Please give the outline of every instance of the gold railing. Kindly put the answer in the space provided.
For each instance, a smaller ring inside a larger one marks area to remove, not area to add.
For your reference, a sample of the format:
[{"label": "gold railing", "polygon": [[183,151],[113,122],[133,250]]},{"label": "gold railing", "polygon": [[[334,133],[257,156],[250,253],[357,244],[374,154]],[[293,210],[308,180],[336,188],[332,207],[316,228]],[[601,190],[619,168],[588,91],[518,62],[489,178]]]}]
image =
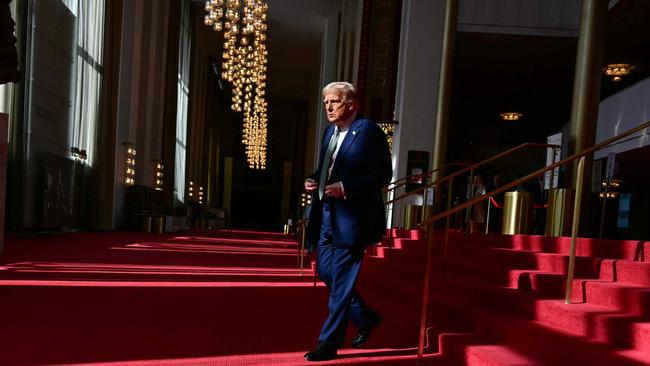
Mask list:
[{"label": "gold railing", "polygon": [[[430,171],[423,173],[409,175],[390,183],[384,188],[384,196],[386,201],[392,202],[390,194],[395,192],[399,188],[418,180],[421,179],[423,182],[418,184],[428,185],[428,179],[433,178],[433,174],[440,172],[444,173],[445,169],[456,166],[457,167],[465,167],[469,165],[468,163],[463,163],[451,162]],[[427,194],[428,190],[425,189],[423,195],[423,208],[421,212],[421,221],[425,220],[426,210]]]},{"label": "gold railing", "polygon": [[414,174],[406,176],[390,183],[384,188],[384,192],[388,192],[393,191],[398,188],[413,182],[414,180],[421,179],[425,182],[427,178],[431,176],[435,173],[450,167],[455,166],[465,167],[471,164],[463,163],[459,163],[451,162],[453,163],[448,163],[443,166],[424,173]]},{"label": "gold railing", "polygon": [[[552,162],[555,163],[556,151],[561,146],[557,145],[537,143],[524,143],[519,145],[476,163],[467,166],[463,169],[443,177],[425,185],[417,189],[406,193],[396,198],[389,200],[385,203],[386,206],[390,205],[407,197],[418,194],[423,193],[423,208],[422,210],[423,216],[421,221],[424,222],[424,214],[426,211],[425,207],[427,199],[427,192],[429,188],[437,186],[441,187],[446,181],[449,188],[447,194],[447,210],[451,209],[453,193],[453,182],[454,178],[469,172],[470,176],[470,182],[472,182],[475,170],[487,164],[500,159],[506,157],[526,148],[549,148],[553,149],[553,158]],[[473,189],[475,185],[471,184],[470,189],[468,193],[468,197],[474,197]],[[447,220],[446,228],[448,231],[449,225],[449,220]],[[555,180],[552,171],[551,181]],[[467,221],[469,217],[469,211],[468,209],[466,220]],[[440,168],[432,170],[432,172],[440,170]]]},{"label": "gold railing", "polygon": [[578,165],[576,173],[576,191],[574,205],[570,251],[566,282],[565,303],[570,304],[575,264],[577,237],[580,221],[580,209],[574,209],[580,207],[583,188],[585,157],[594,152],[633,134],[650,127],[650,120],[623,133],[606,140],[560,161],[538,170],[479,197],[473,198],[464,203],[432,216],[422,222],[421,226],[427,226],[427,253],[423,291],[418,352],[418,358],[423,358],[426,327],[426,317],[428,305],[431,279],[431,270],[433,258],[433,225],[436,221],[446,218],[448,223],[444,233],[443,256],[447,255],[448,239],[448,224],[450,216],[463,210],[468,209],[473,205],[489,199],[494,196],[505,192],[517,186],[534,179],[539,175],[568,164],[578,160]]},{"label": "gold railing", "polygon": [[297,230],[296,234],[298,238],[299,243],[298,250],[298,264],[300,272],[300,276],[304,275],[303,274],[304,264],[304,259],[306,239],[306,226],[308,219],[306,218],[302,218],[296,222],[296,226]]}]

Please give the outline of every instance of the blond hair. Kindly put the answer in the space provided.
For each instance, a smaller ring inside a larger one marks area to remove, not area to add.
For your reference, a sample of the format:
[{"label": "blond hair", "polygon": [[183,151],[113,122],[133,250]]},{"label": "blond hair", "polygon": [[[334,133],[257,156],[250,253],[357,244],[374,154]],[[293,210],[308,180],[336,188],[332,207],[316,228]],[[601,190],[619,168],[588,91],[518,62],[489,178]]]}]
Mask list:
[{"label": "blond hair", "polygon": [[357,95],[356,90],[354,85],[348,82],[338,81],[336,82],[332,82],[324,87],[322,93],[324,97],[327,92],[331,91],[335,91],[339,93],[343,97],[344,101],[357,101]]}]

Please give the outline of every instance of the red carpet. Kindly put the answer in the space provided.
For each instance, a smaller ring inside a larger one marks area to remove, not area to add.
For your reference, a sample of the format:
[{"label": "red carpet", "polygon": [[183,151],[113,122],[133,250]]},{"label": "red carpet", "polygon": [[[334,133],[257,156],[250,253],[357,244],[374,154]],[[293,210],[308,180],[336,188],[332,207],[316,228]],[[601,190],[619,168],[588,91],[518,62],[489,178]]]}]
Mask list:
[{"label": "red carpet", "polygon": [[[81,233],[32,238],[10,239],[0,266],[0,310],[2,315],[0,365],[307,365],[301,356],[313,346],[326,312],[327,290],[320,283],[314,289],[312,269],[304,269],[302,277],[297,266],[297,243],[280,233],[230,232],[197,232],[179,235],[148,235],[136,233]],[[513,365],[650,365],[650,266],[644,260],[650,251],[644,243],[627,241],[583,240],[579,242],[573,305],[564,305],[562,299],[569,241],[565,238],[547,238],[532,236],[489,236],[452,233],[448,258],[435,258],[429,316],[431,344],[421,365],[457,365],[480,366]],[[417,231],[393,230],[381,246],[373,247],[365,261],[359,283],[360,292],[384,317],[384,323],[377,329],[365,350],[344,349],[337,360],[321,364],[354,365],[415,365],[424,260],[426,243]],[[440,238],[435,240],[438,255]]]},{"label": "red carpet", "polygon": [[[0,265],[0,309],[3,319],[0,328],[0,365],[306,365],[302,355],[314,346],[322,322],[326,314],[327,292],[321,283],[313,288],[313,270],[305,269],[301,277],[297,262],[297,243],[281,233],[225,232],[200,232],[178,235],[148,235],[136,233],[80,233],[8,240],[5,254]],[[405,302],[402,294],[381,292],[383,285],[370,277],[371,273],[378,273],[386,259],[369,257],[363,292],[372,303],[379,302],[378,308],[388,319],[375,333],[366,350],[341,350],[339,359],[328,363],[347,365],[414,365],[417,340],[416,291],[411,289],[412,298]],[[404,304],[412,308],[413,316],[398,318]],[[426,362],[442,365],[439,355],[427,355]]]},{"label": "red carpet", "polygon": [[[434,327],[438,318],[459,318],[470,324],[475,337],[445,343],[444,336],[441,342],[441,352],[458,365],[650,365],[650,266],[643,261],[650,250],[643,242],[579,239],[573,292],[574,304],[564,304],[563,297],[569,245],[569,238],[549,238],[534,236],[486,236],[454,233],[451,237],[449,256],[446,260],[437,256],[431,301],[434,305],[433,320]],[[411,245],[424,244],[408,240],[404,240]],[[447,275],[441,275],[440,270],[447,267]]]}]

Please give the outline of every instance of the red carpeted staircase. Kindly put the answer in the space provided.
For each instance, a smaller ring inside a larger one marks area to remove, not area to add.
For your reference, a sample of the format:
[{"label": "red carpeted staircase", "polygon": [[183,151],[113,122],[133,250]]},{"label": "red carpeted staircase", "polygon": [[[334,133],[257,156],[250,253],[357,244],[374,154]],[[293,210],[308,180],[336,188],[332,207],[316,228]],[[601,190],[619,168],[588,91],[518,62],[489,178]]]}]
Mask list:
[{"label": "red carpeted staircase", "polygon": [[[283,234],[237,231],[153,235],[134,233],[81,233],[8,240],[5,256],[0,260],[0,365],[307,365],[301,356],[313,346],[326,313],[327,289],[321,284],[313,288],[313,271],[309,265],[301,272],[297,266],[297,242]],[[426,354],[420,364],[441,366],[540,365],[650,365],[650,266],[644,261],[649,250],[643,242],[580,239],[573,292],[575,304],[565,305],[563,299],[569,239],[532,236],[471,235],[451,232],[447,257],[441,255],[442,234],[436,232]],[[357,286],[362,295],[385,319],[363,350],[342,349],[338,359],[325,364],[350,365],[416,365],[423,274],[426,257],[426,240],[419,231],[392,230],[381,245],[369,248]]]},{"label": "red carpeted staircase", "polygon": [[[564,304],[563,298],[570,241],[566,238],[553,238],[520,235],[515,236],[451,234],[447,257],[441,256],[442,233],[434,235],[435,258],[430,311],[432,333],[439,335],[440,355],[453,364],[474,366],[479,365],[650,365],[650,265],[643,261],[650,250],[644,242],[579,239],[576,264],[576,279],[573,283],[573,304]],[[392,231],[395,238],[390,240],[402,249],[392,249],[391,260],[417,265],[401,268],[402,273],[412,272],[413,282],[422,275],[425,240],[419,238],[416,232]]]}]

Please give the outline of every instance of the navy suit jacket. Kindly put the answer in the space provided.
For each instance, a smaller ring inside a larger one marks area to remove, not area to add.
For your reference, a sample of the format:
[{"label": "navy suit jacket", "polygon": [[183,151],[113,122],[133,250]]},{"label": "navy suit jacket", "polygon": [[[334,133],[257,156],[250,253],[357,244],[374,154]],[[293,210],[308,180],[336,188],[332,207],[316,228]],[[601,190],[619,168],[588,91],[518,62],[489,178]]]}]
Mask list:
[{"label": "navy suit jacket", "polygon": [[[333,165],[331,174],[327,182],[319,182],[319,184],[330,184],[341,180],[345,193],[345,198],[329,198],[333,243],[338,247],[366,246],[380,242],[385,234],[385,209],[382,188],[389,183],[392,177],[392,166],[390,153],[385,134],[376,123],[365,119],[357,119],[351,125],[340,147]],[[311,245],[315,246],[318,242],[322,220],[322,206],[316,190],[313,195],[307,232],[307,237]],[[322,168],[324,156],[335,127],[332,123],[326,130],[323,137],[318,168],[310,177],[318,182]]]}]

